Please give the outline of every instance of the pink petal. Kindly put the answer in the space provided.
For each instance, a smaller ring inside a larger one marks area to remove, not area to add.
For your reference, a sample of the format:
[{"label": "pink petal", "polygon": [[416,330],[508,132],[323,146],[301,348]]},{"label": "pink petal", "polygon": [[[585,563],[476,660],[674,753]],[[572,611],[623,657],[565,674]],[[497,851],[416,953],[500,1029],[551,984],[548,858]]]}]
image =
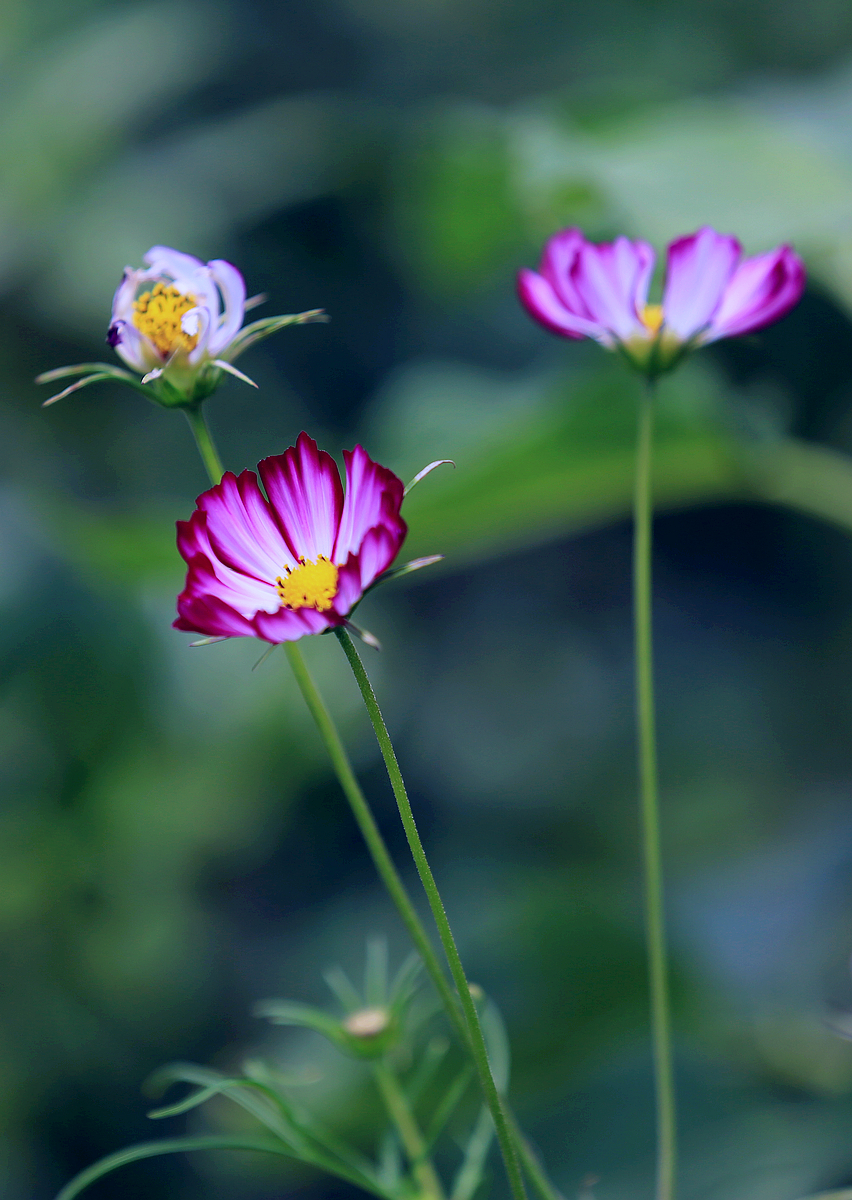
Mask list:
[{"label": "pink petal", "polygon": [[276,644],[297,640],[303,636],[320,633],[338,623],[331,612],[320,612],[312,608],[302,608],[293,610],[282,607],[276,612],[272,614],[258,612],[252,622],[254,635],[268,642]]},{"label": "pink petal", "polygon": [[206,527],[213,553],[225,565],[268,584],[272,584],[287,566],[295,566],[296,558],[286,543],[261,492],[254,472],[244,471],[238,478],[228,471],[220,483],[197,498],[198,507],[206,513]]},{"label": "pink petal", "polygon": [[210,356],[218,357],[233,338],[242,325],[244,317],[246,293],[245,282],[240,272],[229,263],[223,260],[212,260],[208,265],[212,278],[222,295],[224,313],[218,328],[211,331],[208,344]]},{"label": "pink petal", "polygon": [[198,597],[208,594],[214,595],[248,619],[260,610],[274,613],[279,608],[281,602],[274,582],[260,580],[229,567],[219,559],[210,543],[207,526],[207,513],[197,509],[189,522],[177,522],[177,542],[179,551],[188,565],[184,595]]},{"label": "pink petal", "polygon": [[299,437],[296,447],[291,447],[283,454],[263,459],[258,468],[272,508],[280,526],[295,556],[314,561],[321,555],[331,560],[343,506],[343,494],[338,468],[332,457],[324,451],[319,451],[316,443],[304,432]]},{"label": "pink petal", "polygon": [[740,264],[730,281],[704,340],[709,342],[754,331],[782,317],[798,302],[804,290],[806,278],[803,262],[789,246],[784,245],[762,255],[749,258]]},{"label": "pink petal", "polygon": [[366,533],[376,525],[386,526],[395,546],[392,557],[396,554],[407,532],[407,527],[400,514],[404,488],[401,480],[390,471],[371,460],[359,444],[352,452],[344,452],[346,472],[346,493],[332,558],[338,564],[346,562],[350,554],[359,552]]},{"label": "pink petal", "polygon": [[694,234],[677,239],[669,245],[663,303],[665,326],[685,342],[709,325],[721,301],[726,288],[734,272],[741,253],[741,246],[736,238],[718,233],[709,226],[705,226]]},{"label": "pink petal", "polygon": [[363,595],[365,588],[362,583],[360,558],[358,554],[351,554],[345,564],[339,567],[338,590],[333,603],[333,611],[336,617],[341,620],[347,616]]},{"label": "pink petal", "polygon": [[364,539],[359,553],[360,581],[362,590],[366,590],[391,564],[399,549],[399,544],[385,526],[377,526],[370,530]]},{"label": "pink petal", "polygon": [[590,315],[582,298],[576,288],[572,275],[579,252],[586,243],[586,239],[580,230],[574,227],[557,232],[546,242],[539,267],[539,273],[551,285],[559,302],[574,315],[588,320]]},{"label": "pink petal", "polygon": [[655,259],[654,251],[649,244],[620,237],[610,244],[595,245],[587,242],[580,248],[572,270],[572,280],[588,311],[590,318],[621,341],[626,341],[633,335],[646,336],[647,332],[638,315],[647,300],[648,287]]},{"label": "pink petal", "polygon": [[173,627],[207,636],[256,636],[253,626],[243,617],[214,595],[190,596],[183,592],[178,598],[178,617],[173,623]]},{"label": "pink petal", "polygon": [[525,268],[518,272],[517,293],[523,306],[532,317],[552,332],[574,339],[591,338],[599,340],[607,337],[606,330],[596,323],[576,314],[561,301],[550,281],[532,270]]}]

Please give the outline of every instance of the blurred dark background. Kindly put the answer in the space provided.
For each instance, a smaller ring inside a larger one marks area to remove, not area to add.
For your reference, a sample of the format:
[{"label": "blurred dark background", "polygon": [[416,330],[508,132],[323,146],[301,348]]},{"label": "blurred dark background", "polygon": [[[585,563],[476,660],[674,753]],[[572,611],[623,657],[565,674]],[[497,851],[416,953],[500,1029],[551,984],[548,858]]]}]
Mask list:
[{"label": "blurred dark background", "polygon": [[[257,0],[7,1],[0,10],[0,209],[2,789],[0,824],[0,1161],[8,1200],[47,1200],[74,1171],[122,1145],[186,1126],[152,1127],[139,1086],[153,1067],[177,1057],[230,1067],[261,1050],[283,1065],[312,1061],[316,1042],[267,1032],[249,1013],[254,999],[273,994],[324,1003],[323,968],[337,961],[357,973],[367,935],[385,933],[398,959],[406,950],[279,652],[252,674],[259,647],[240,641],[195,651],[169,627],[182,574],[172,532],[206,482],[183,418],[105,384],[41,411],[37,371],[110,355],[102,343],[119,274],[154,242],[237,263],[271,314],[324,306],[332,323],[285,331],[241,360],[260,392],[229,382],[207,408],[225,463],[237,470],[289,445],[304,426],[334,452],[357,441],[407,479],[431,458],[455,459],[410,497],[411,554],[447,551],[446,565],[370,597],[360,617],[385,645],[369,662],[470,974],[502,1007],[514,1045],[512,1098],[567,1196],[594,1172],[600,1200],[649,1195],[653,1133],[634,776],[628,514],[635,383],[597,346],[557,342],[527,320],[514,299],[514,273],[557,227],[576,222],[599,239],[622,231],[664,243],[706,221],[738,234],[752,253],[791,239],[807,259],[812,285],[799,309],[760,337],[708,350],[665,385],[661,398],[656,584],[660,743],[682,1116],[684,1196],[784,1200],[852,1181],[852,1050],[825,1027],[826,1011],[852,1005],[847,963],[852,944],[852,545],[849,532],[766,502],[742,484],[741,463],[794,437],[852,453],[852,18],[848,0],[571,0]],[[267,1164],[201,1157],[139,1164],[97,1185],[99,1197],[266,1200],[292,1192],[336,1198],[341,1187]],[[388,785],[334,640],[314,639],[304,650],[339,719],[389,842],[406,863]],[[354,1070],[316,1083],[312,1103],[340,1128],[357,1128],[367,1082]]]}]

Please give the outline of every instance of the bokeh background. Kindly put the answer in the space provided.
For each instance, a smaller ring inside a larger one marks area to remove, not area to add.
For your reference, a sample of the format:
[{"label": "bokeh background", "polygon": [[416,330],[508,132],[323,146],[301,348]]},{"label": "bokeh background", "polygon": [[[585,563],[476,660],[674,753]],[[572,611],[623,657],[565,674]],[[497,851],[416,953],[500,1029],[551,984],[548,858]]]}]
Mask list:
[{"label": "bokeh background", "polygon": [[[285,331],[241,360],[260,391],[229,381],[207,408],[226,463],[237,470],[289,445],[304,426],[333,450],[359,441],[406,479],[432,458],[453,458],[409,498],[410,554],[446,552],[446,564],[372,596],[359,613],[385,647],[369,661],[470,973],[501,1006],[514,1045],[512,1098],[567,1196],[593,1172],[600,1200],[649,1195],[653,1156],[632,723],[628,502],[635,384],[599,347],[557,342],[527,320],[514,300],[514,275],[554,229],[576,221],[596,238],[624,231],[662,244],[706,221],[738,233],[751,253],[791,239],[807,259],[812,282],[800,308],[761,336],[707,350],[664,386],[660,400],[656,600],[660,735],[686,1197],[786,1200],[852,1180],[852,1049],[825,1026],[852,1002],[847,960],[852,949],[852,489],[809,446],[852,454],[852,13],[847,0],[286,0],[7,0],[0,9],[0,455],[2,814],[0,818],[0,1191],[11,1200],[47,1200],[76,1169],[129,1142],[188,1127],[184,1117],[156,1129],[139,1086],[152,1068],[175,1057],[233,1067],[252,1052],[289,1067],[317,1060],[317,1041],[270,1032],[249,1011],[269,994],[324,1003],[323,969],[336,961],[357,973],[367,935],[384,933],[397,960],[406,949],[279,653],[253,674],[258,647],[240,641],[193,651],[169,626],[182,577],[172,532],[206,482],[183,418],[106,384],[42,411],[37,371],[103,356],[110,300],[122,268],[156,242],[236,262],[271,314],[324,306],[332,323]],[[97,1185],[99,1197],[249,1200],[341,1194],[337,1184],[260,1162],[198,1157],[140,1164]],[[333,706],[390,843],[406,863],[388,787],[345,663],[333,639],[314,639],[304,650]],[[353,1070],[305,1086],[328,1121],[356,1131],[371,1100],[363,1074]]]}]

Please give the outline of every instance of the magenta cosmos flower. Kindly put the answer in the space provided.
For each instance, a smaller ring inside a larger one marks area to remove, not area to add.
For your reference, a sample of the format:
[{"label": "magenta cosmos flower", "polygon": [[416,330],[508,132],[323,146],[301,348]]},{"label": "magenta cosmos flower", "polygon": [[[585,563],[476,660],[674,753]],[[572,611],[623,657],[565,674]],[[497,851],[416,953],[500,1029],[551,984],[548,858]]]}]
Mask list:
[{"label": "magenta cosmos flower", "polygon": [[648,292],[656,255],[650,244],[621,237],[608,244],[589,243],[579,229],[571,228],[557,233],[547,241],[538,272],[523,268],[518,275],[518,291],[522,304],[533,317],[551,331],[571,339],[593,338],[609,349],[620,350],[640,369],[653,375],[670,368],[688,350],[719,339],[752,332],[784,316],[802,296],[805,280],[804,265],[792,249],[785,245],[758,256],[743,259],[740,241],[706,226],[693,234],[676,239],[668,247],[662,304],[648,304]]},{"label": "magenta cosmos flower", "polygon": [[177,523],[177,544],[188,567],[185,589],[178,598],[176,628],[214,637],[256,637],[271,643],[291,641],[341,625],[367,589],[390,566],[408,530],[400,514],[404,485],[391,471],[373,462],[360,446],[344,454],[346,470],[345,496],[335,460],[303,432],[294,448],[262,460],[258,468],[265,495],[254,472],[226,473],[221,482],[200,496],[191,520]]}]

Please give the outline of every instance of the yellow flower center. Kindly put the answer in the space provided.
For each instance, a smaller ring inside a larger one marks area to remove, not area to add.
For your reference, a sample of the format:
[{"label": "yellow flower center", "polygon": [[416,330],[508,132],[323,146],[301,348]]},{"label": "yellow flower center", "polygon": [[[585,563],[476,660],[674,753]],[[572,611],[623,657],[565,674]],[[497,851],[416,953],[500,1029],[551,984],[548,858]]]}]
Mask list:
[{"label": "yellow flower center", "polygon": [[651,336],[654,337],[658,335],[662,326],[664,317],[662,305],[656,304],[646,304],[639,313],[640,319],[645,326]]},{"label": "yellow flower center", "polygon": [[181,324],[181,317],[196,306],[196,300],[193,296],[181,293],[172,285],[167,285],[157,282],[152,291],[143,292],[134,302],[133,325],[152,342],[162,357],[166,359],[179,350],[191,351],[198,344],[198,335],[185,333]]},{"label": "yellow flower center", "polygon": [[289,609],[311,607],[321,612],[328,610],[331,606],[338,589],[338,568],[324,556],[320,555],[315,562],[300,558],[300,565],[292,569],[287,567],[284,578],[280,577],[276,580],[278,593],[285,607]]}]

